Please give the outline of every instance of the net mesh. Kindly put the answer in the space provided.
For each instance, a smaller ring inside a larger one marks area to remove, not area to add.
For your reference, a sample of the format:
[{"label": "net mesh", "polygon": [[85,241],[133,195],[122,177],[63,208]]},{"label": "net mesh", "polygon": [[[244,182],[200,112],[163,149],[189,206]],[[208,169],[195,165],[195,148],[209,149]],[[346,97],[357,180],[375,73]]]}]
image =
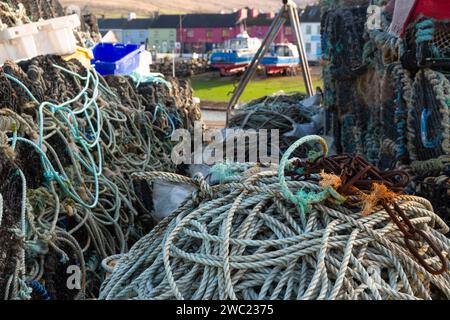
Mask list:
[{"label": "net mesh", "polygon": [[433,46],[437,48],[440,52],[441,54],[446,56],[450,56],[450,23],[448,22],[438,22],[440,23],[436,23],[434,35]]}]

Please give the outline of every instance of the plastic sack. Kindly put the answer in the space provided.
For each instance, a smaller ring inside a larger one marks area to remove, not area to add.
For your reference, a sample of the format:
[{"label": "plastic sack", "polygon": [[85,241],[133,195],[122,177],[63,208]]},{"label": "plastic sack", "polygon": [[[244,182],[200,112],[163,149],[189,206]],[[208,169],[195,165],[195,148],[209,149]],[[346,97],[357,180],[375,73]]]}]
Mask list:
[{"label": "plastic sack", "polygon": [[158,222],[163,220],[177,210],[183,202],[190,198],[195,190],[193,186],[182,184],[176,184],[164,182],[156,181],[153,185],[153,197],[154,211],[151,216]]}]

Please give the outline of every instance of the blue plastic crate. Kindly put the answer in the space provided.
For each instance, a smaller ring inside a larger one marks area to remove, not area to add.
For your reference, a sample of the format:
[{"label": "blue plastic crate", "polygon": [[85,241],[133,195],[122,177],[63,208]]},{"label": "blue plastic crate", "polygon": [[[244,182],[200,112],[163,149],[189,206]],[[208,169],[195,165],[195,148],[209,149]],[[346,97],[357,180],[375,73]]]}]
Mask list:
[{"label": "blue plastic crate", "polygon": [[144,45],[139,45],[116,43],[115,44],[109,43],[98,43],[93,49],[94,59],[90,62],[95,65],[96,72],[102,75],[128,75],[138,68],[140,61],[140,55],[144,50]]}]

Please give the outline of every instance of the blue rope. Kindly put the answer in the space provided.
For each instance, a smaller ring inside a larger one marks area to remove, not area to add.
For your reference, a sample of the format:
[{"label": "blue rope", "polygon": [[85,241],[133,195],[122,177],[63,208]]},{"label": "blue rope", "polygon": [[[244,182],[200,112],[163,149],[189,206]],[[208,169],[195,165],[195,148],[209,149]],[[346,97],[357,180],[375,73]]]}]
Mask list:
[{"label": "blue rope", "polygon": [[426,42],[433,41],[434,33],[434,24],[433,20],[429,19],[427,19],[417,24],[416,27],[417,32],[416,33],[416,44],[419,45]]},{"label": "blue rope", "polygon": [[37,281],[28,281],[27,284],[33,291],[34,294],[37,295],[43,299],[41,300],[47,300],[45,301],[52,300],[46,288],[41,284]]},{"label": "blue rope", "polygon": [[441,136],[439,135],[432,139],[429,136],[428,124],[428,120],[431,115],[431,112],[429,108],[424,108],[421,115],[421,137],[422,143],[426,148],[430,149],[434,149],[439,147],[441,139]]}]

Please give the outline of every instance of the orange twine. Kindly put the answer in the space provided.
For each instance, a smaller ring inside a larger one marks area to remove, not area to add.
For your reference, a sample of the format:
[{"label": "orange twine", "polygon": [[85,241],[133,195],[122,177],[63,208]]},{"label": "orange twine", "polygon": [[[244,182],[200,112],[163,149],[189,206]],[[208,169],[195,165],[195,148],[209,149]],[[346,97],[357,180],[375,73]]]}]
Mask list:
[{"label": "orange twine", "polygon": [[340,177],[336,175],[332,174],[328,174],[324,172],[326,171],[322,171],[320,174],[320,175],[322,179],[319,184],[322,188],[332,187],[337,190],[342,186],[342,181]]},{"label": "orange twine", "polygon": [[[374,183],[370,194],[366,194],[361,191],[359,195],[362,201],[363,207],[362,215],[367,216],[373,213],[375,209],[382,201],[391,202],[395,200],[398,195],[394,192],[389,189],[386,185],[378,183]],[[319,183],[321,187],[326,188],[331,187],[337,190],[342,186],[342,181],[340,177],[336,175],[332,174],[328,174],[323,171],[320,174],[322,179]]]},{"label": "orange twine", "polygon": [[361,196],[364,205],[362,213],[363,216],[367,216],[371,214],[375,211],[376,206],[378,206],[382,201],[389,202],[394,202],[398,195],[392,191],[386,186],[384,184],[374,183],[372,188],[372,192],[368,195],[362,193]]}]

